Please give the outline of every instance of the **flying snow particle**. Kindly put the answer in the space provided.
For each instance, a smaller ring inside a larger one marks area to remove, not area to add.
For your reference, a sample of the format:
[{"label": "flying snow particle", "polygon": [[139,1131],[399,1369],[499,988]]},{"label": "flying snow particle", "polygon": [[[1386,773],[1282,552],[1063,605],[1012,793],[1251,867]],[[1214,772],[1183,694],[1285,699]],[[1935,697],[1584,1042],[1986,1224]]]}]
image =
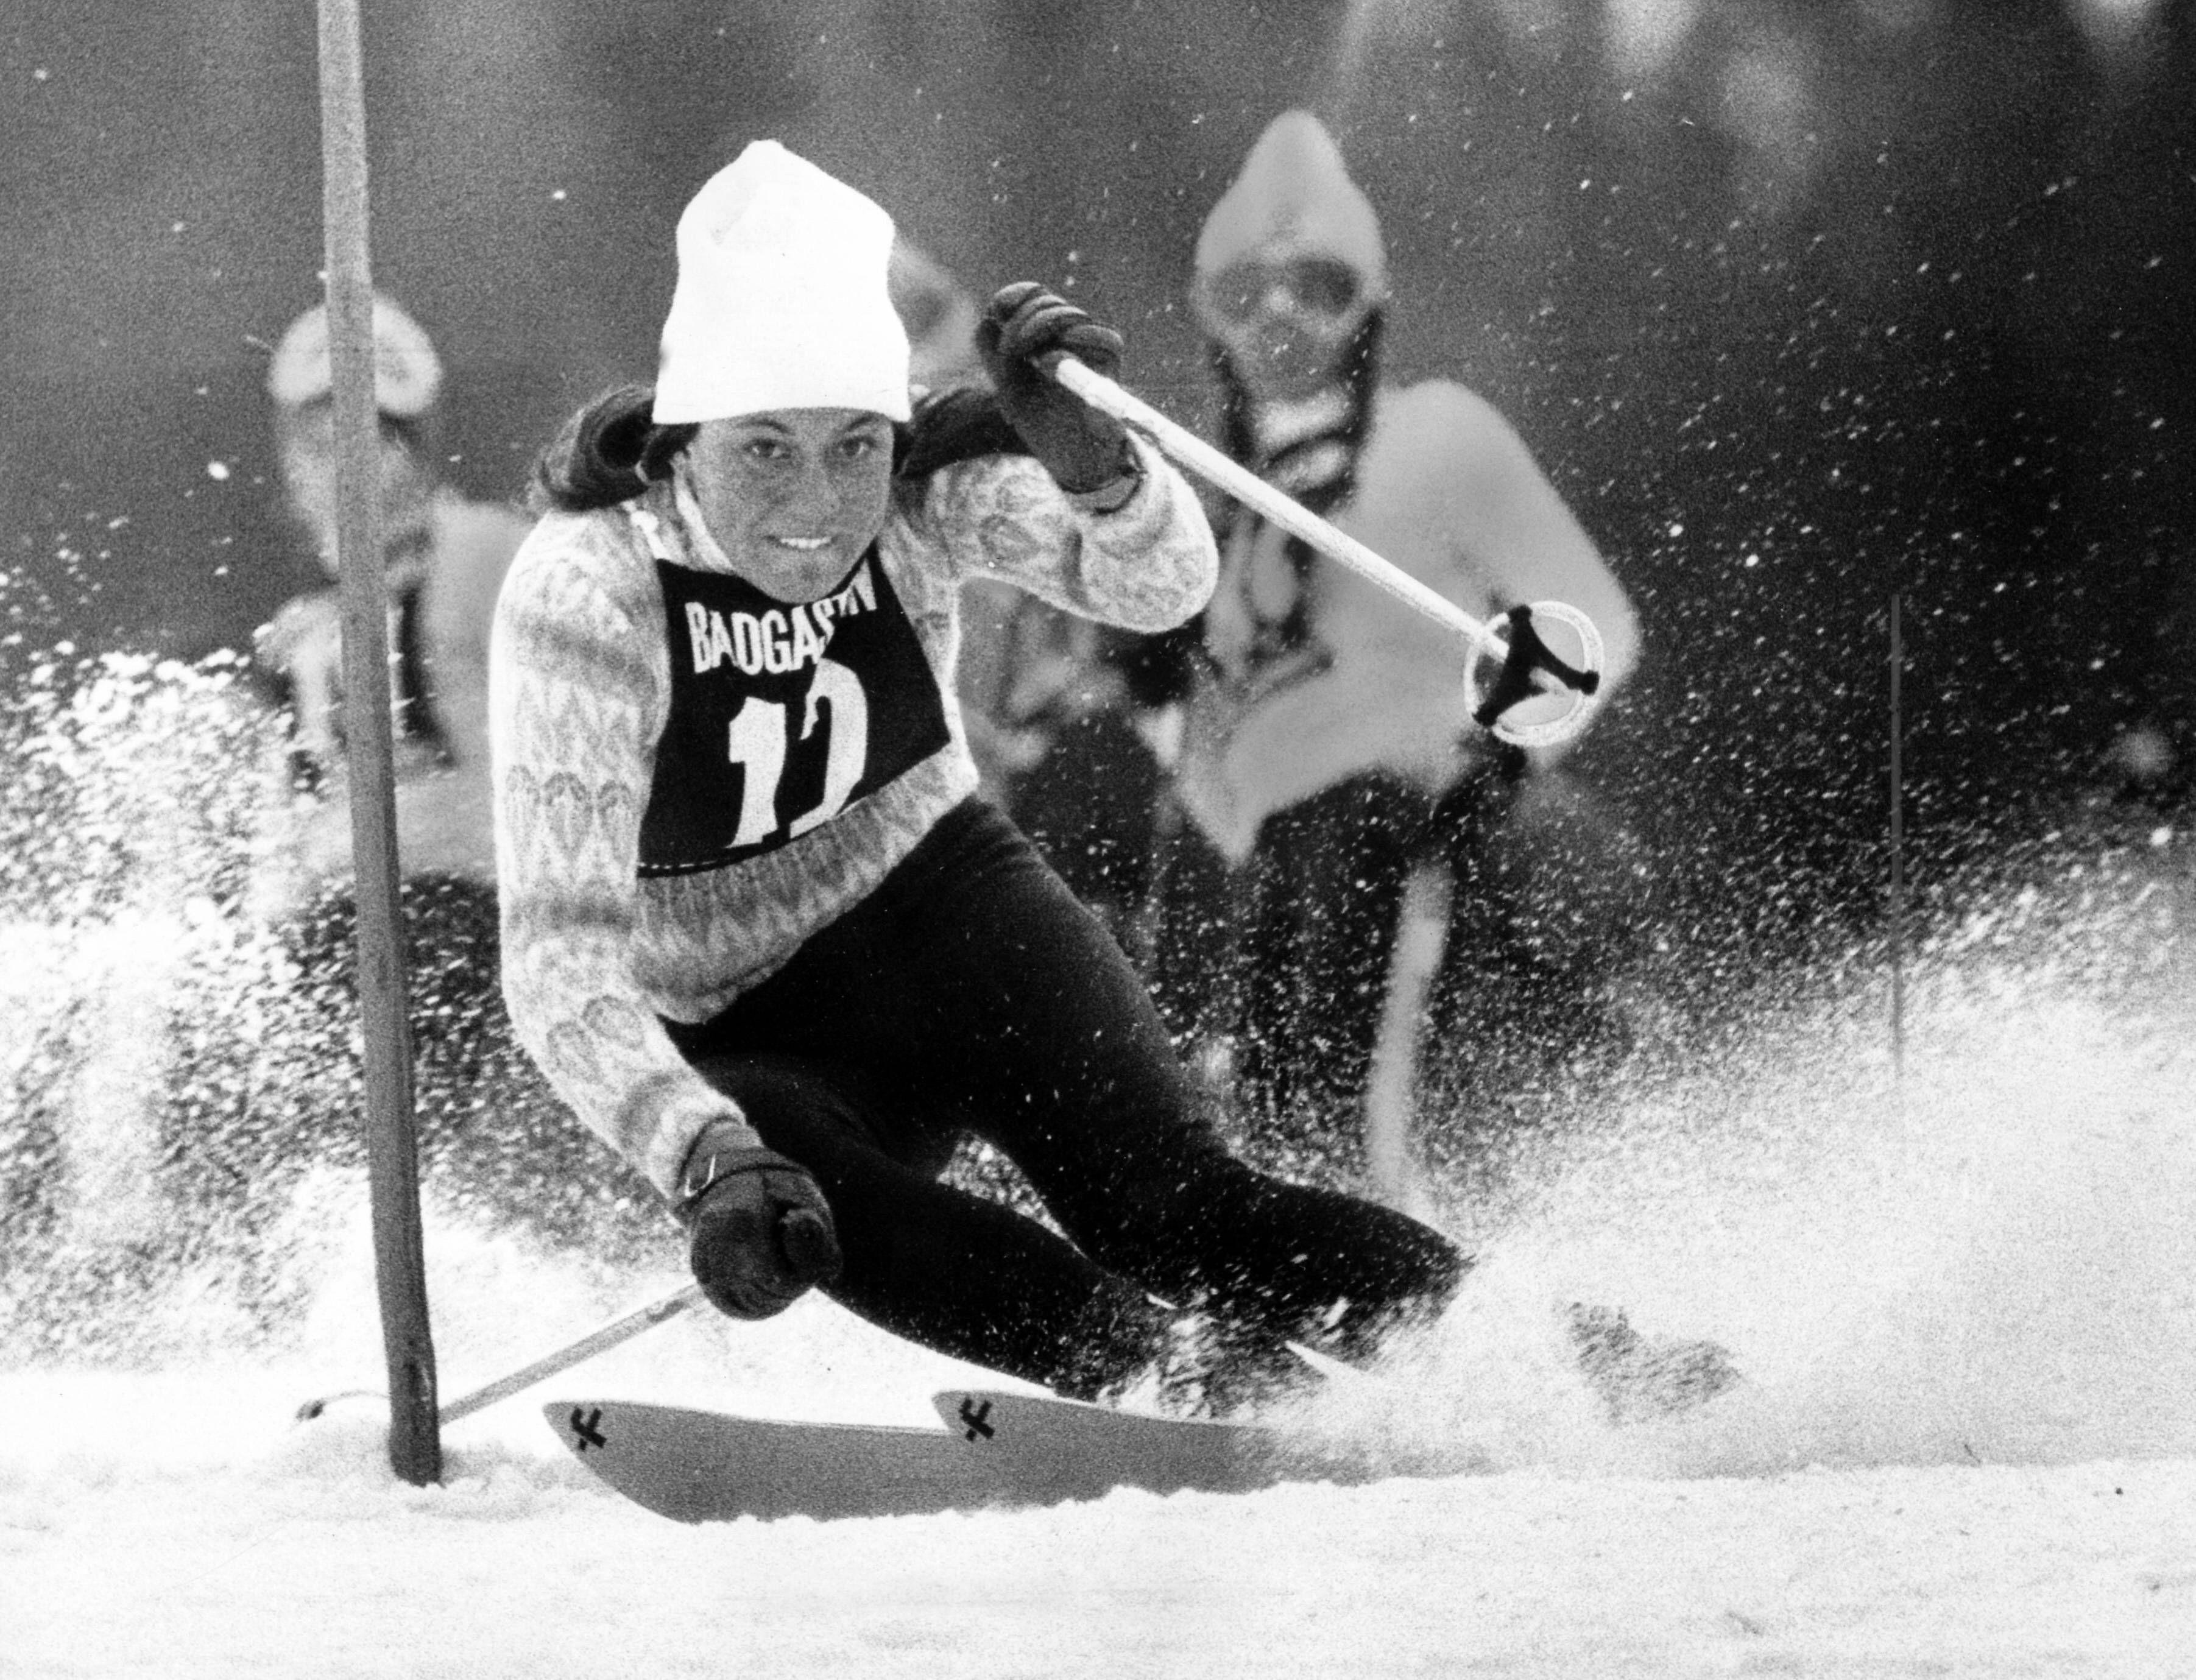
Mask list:
[{"label": "flying snow particle", "polygon": [[206,465],[207,476],[217,482],[225,482],[230,477],[230,469],[227,464],[219,460],[211,460]]}]

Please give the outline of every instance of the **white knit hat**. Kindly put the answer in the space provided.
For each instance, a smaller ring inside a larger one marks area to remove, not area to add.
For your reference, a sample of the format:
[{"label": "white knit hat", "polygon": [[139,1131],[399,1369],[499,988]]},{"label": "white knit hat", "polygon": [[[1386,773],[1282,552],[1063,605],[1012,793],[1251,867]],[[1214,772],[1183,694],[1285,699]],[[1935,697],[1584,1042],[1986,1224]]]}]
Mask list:
[{"label": "white knit hat", "polygon": [[899,421],[910,415],[909,339],[888,295],[887,274],[895,229],[888,214],[869,199],[772,141],[758,141],[702,187],[681,215],[677,234],[679,274],[662,338],[652,418],[660,424],[683,424],[784,408],[840,407],[872,411]]},{"label": "white knit hat", "polygon": [[[442,365],[427,335],[414,319],[392,301],[377,294],[372,304],[372,333],[375,404],[379,413],[400,419],[415,419],[433,407],[441,389]],[[269,370],[268,390],[274,401],[286,407],[298,408],[329,395],[333,383],[327,308],[324,303],[310,308],[292,323],[277,346]]]}]

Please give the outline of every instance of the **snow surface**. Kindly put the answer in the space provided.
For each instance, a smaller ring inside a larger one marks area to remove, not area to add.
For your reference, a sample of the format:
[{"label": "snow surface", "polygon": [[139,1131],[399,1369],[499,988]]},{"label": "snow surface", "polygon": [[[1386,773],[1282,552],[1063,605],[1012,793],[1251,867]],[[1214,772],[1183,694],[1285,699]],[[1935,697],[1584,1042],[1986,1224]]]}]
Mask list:
[{"label": "snow surface", "polygon": [[[557,1444],[535,1402],[591,1391],[797,1417],[922,1423],[928,1391],[971,1375],[812,1301],[760,1327],[689,1316],[448,1430],[444,1485],[413,1490],[387,1469],[379,1401],[340,1401],[313,1424],[292,1421],[299,1400],[378,1378],[367,1244],[353,1183],[325,1183],[327,1278],[298,1352],[275,1364],[217,1358],[154,1371],[16,1370],[0,1380],[0,1675],[55,1676],[771,1674],[1595,1676],[2196,1673],[2196,1157],[2188,1130],[2196,1070],[2182,1005],[2151,1025],[2067,998],[2035,973],[1929,990],[1896,1117],[1858,1017],[1757,1025],[1726,1066],[1633,1100],[1624,1124],[1570,1161],[1505,1237],[1450,1320],[1372,1382],[1341,1384],[1306,1423],[1413,1445],[1477,1440],[1491,1473],[1355,1487],[1287,1487],[1243,1498],[1129,1493],[1047,1512],[682,1527],[621,1502]],[[681,1281],[623,1277],[431,1216],[431,1262],[445,1394],[460,1394]],[[1689,1421],[1615,1432],[1565,1371],[1544,1304],[1569,1293],[1621,1301],[1643,1326],[1716,1334],[1742,1357],[1750,1383]]]},{"label": "snow surface", "polygon": [[[308,1179],[290,1217],[304,1315],[274,1342],[243,1331],[217,1277],[174,1276],[137,1302],[141,1358],[0,1360],[0,1677],[449,1676],[1231,1676],[2196,1675],[2196,905],[2185,842],[2165,834],[2139,870],[2066,870],[1932,934],[1912,961],[1903,1063],[1890,1055],[1881,966],[1861,954],[1720,1035],[1592,1094],[1589,1123],[1534,1159],[1500,1209],[1438,1204],[1484,1262],[1448,1319],[1367,1379],[1338,1380],[1297,1422],[1408,1458],[1470,1446],[1485,1473],[1225,1496],[1129,1493],[1049,1511],[681,1527],[621,1501],[564,1451],[539,1412],[544,1400],[617,1395],[794,1417],[927,1424],[928,1393],[980,1375],[886,1337],[817,1298],[761,1326],[692,1313],[447,1431],[443,1485],[412,1489],[387,1469],[380,1402],[351,1398],[299,1424],[300,1400],[381,1382],[363,1184],[332,1168]],[[512,1229],[481,1229],[430,1199],[427,1249],[442,1393],[456,1397],[682,1284],[672,1262],[634,1271]],[[1611,1429],[1565,1361],[1552,1308],[1569,1299],[1621,1304],[1643,1330],[1719,1338],[1749,1380],[1699,1413],[1648,1428]],[[147,913],[100,942],[22,925],[0,931],[0,1064],[59,990],[154,986],[190,922]],[[119,1113],[160,1065],[132,1030],[129,993],[79,1090]],[[87,1184],[137,1182],[127,1135],[63,1140]],[[84,1196],[66,1242],[117,1241],[111,1199]]]}]

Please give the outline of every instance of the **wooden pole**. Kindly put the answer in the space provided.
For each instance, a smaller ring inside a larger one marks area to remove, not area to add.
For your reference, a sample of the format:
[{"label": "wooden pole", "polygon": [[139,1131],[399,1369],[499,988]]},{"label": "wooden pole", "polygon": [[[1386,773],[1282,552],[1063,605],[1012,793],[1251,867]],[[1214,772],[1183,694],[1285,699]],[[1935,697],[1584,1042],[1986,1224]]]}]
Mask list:
[{"label": "wooden pole", "polygon": [[365,1101],[377,1279],[391,1409],[390,1459],[398,1475],[415,1486],[440,1480],[441,1454],[419,1202],[407,992],[396,838],[387,598],[376,505],[379,439],[373,384],[367,176],[358,0],[318,0],[327,281],[338,471],[338,544],[345,694],[344,724],[355,876],[357,968],[363,1032]]}]

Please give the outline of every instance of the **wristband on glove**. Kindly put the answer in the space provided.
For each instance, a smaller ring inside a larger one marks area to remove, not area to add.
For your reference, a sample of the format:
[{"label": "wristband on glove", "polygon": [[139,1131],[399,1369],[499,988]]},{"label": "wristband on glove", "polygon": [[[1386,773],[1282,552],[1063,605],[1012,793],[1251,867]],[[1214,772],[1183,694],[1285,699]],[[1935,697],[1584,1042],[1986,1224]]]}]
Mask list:
[{"label": "wristband on glove", "polygon": [[1144,482],[1145,475],[1141,461],[1124,436],[1121,471],[1113,480],[1094,489],[1067,493],[1067,500],[1076,507],[1087,512],[1111,513],[1127,505]]},{"label": "wristband on glove", "polygon": [[738,1172],[793,1164],[759,1142],[745,1143],[732,1134],[732,1127],[719,1124],[708,1129],[696,1142],[681,1175],[674,1209],[682,1224],[689,1221],[695,1206],[713,1186]]}]

